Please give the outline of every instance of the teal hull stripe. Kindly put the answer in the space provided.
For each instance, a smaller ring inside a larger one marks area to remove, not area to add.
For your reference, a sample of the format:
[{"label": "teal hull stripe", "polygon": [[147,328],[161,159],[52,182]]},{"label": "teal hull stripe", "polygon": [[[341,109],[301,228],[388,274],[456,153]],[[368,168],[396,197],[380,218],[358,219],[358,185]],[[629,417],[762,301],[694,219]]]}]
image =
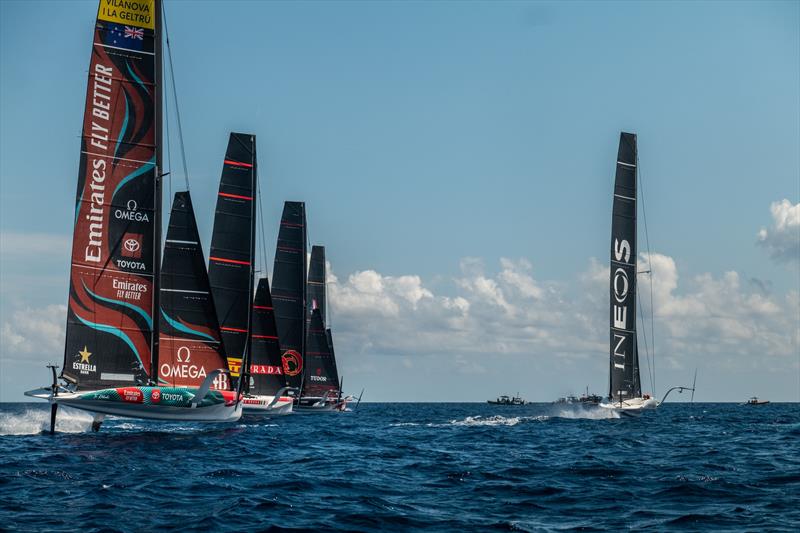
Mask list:
[{"label": "teal hull stripe", "polygon": [[74,223],[76,226],[80,208],[82,202],[83,194],[83,190],[82,190],[76,206],[75,213],[75,221]]},{"label": "teal hull stripe", "polygon": [[116,159],[119,149],[119,148],[127,128],[129,117],[129,107],[127,94],[123,90],[123,94],[125,99],[125,115],[121,130],[120,131],[115,148],[114,156]]},{"label": "teal hull stripe", "polygon": [[153,326],[151,317],[142,309],[134,305],[127,302],[106,298],[101,296],[94,293],[86,286],[85,282],[83,282],[84,289],[89,293],[92,297],[105,302],[123,306],[128,308],[132,310],[141,316],[146,322],[151,330]]},{"label": "teal hull stripe", "polygon": [[118,191],[128,182],[134,179],[148,171],[155,166],[155,155],[151,160],[146,163],[121,180],[115,189],[112,195],[112,202]]},{"label": "teal hull stripe", "polygon": [[186,333],[202,337],[211,341],[215,342],[218,340],[207,334],[194,330],[176,321],[170,317],[161,308],[161,314],[170,325],[177,330]]},{"label": "teal hull stripe", "polygon": [[126,66],[129,73],[134,80],[142,87],[145,92],[149,95],[149,92],[147,88],[140,78],[137,76],[131,67],[128,61],[126,61]]},{"label": "teal hull stripe", "polygon": [[132,341],[124,332],[119,329],[109,325],[96,323],[85,320],[79,316],[75,315],[83,324],[96,330],[109,333],[121,339],[130,347],[143,369],[144,365],[141,358]]}]

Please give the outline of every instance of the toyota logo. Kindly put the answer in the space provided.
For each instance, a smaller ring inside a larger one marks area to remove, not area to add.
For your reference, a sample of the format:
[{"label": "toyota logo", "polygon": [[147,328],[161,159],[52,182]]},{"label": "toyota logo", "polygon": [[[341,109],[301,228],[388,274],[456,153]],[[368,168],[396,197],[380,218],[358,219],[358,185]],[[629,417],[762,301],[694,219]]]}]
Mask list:
[{"label": "toyota logo", "polygon": [[140,244],[138,240],[134,239],[127,239],[124,243],[124,248],[129,252],[135,252],[139,250],[140,246]]}]

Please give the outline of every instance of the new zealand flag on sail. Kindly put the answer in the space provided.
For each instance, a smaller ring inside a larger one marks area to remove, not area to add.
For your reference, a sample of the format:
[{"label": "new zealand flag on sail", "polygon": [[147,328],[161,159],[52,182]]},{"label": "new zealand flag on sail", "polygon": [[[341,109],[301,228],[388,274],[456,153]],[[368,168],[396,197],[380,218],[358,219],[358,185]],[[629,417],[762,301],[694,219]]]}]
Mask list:
[{"label": "new zealand flag on sail", "polygon": [[103,37],[103,44],[133,51],[143,51],[145,40],[145,29],[122,25],[109,22],[103,22],[105,31],[102,33]]}]

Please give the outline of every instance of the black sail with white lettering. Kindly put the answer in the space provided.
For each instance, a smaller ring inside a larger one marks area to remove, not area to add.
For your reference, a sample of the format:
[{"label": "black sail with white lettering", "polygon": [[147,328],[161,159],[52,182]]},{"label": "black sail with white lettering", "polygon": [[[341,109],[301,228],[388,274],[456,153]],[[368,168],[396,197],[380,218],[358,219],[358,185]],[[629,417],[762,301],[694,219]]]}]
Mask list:
[{"label": "black sail with white lettering", "polygon": [[319,309],[324,324],[326,324],[326,292],[325,279],[326,275],[325,256],[325,250],[324,246],[313,245],[312,247],[308,275],[307,288],[308,310],[308,319],[310,322],[311,312],[315,307]]},{"label": "black sail with white lettering", "polygon": [[249,393],[257,395],[274,395],[278,390],[286,385],[286,380],[284,375],[279,341],[275,316],[268,279],[264,278],[259,279],[253,306],[251,353],[250,364],[250,386]]},{"label": "black sail with white lettering", "polygon": [[[217,369],[228,369],[222,346],[217,316],[210,290],[210,285],[189,191],[175,193],[165,244],[161,272],[160,307],[159,381],[174,386],[199,386],[210,372]],[[227,390],[231,387],[226,375],[222,374],[214,381],[213,388],[219,390]]]},{"label": "black sail with white lettering", "polygon": [[158,1],[141,0],[130,9],[137,12],[136,19],[124,18],[127,9],[109,9],[109,2],[101,1],[94,28],[81,143],[79,171],[74,215],[66,341],[62,377],[83,389],[146,383],[150,379],[154,340],[154,311],[160,228],[160,201],[156,170],[160,165],[160,151],[157,147],[160,118],[158,111],[161,92],[158,74]]},{"label": "black sail with white lettering", "polygon": [[328,343],[328,336],[324,327],[321,314],[319,309],[313,309],[311,316],[311,320],[308,331],[306,352],[304,362],[305,366],[304,373],[305,373],[302,396],[309,397],[321,397],[327,392],[331,393],[339,391],[339,381],[336,365]]},{"label": "black sail with white lettering", "polygon": [[622,132],[620,138],[616,167],[616,173],[613,202],[612,227],[610,259],[610,373],[609,398],[623,399],[641,396],[636,331],[636,286],[637,264],[636,229],[637,199],[637,154],[636,135]]},{"label": "black sail with white lettering", "polygon": [[211,287],[229,368],[232,376],[237,377],[247,350],[251,319],[251,311],[253,288],[253,271],[255,236],[255,198],[257,183],[256,140],[253,134],[231,133],[229,139],[221,176],[215,214],[208,268]]},{"label": "black sail with white lettering", "polygon": [[305,206],[303,202],[292,202],[287,201],[284,205],[279,232],[274,263],[272,295],[282,355],[282,362],[287,381],[290,386],[300,388],[302,380],[304,347],[306,332],[305,310],[306,306],[306,225]]}]

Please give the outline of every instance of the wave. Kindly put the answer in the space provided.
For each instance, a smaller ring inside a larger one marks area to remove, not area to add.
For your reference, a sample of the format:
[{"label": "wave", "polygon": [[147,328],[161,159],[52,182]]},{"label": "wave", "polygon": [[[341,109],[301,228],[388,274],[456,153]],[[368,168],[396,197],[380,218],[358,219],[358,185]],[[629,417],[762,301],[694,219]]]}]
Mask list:
[{"label": "wave", "polygon": [[505,417],[500,415],[496,415],[485,417],[479,416],[468,416],[462,420],[451,420],[449,425],[456,426],[514,426],[521,423],[532,422],[539,422],[548,420],[551,417],[545,416],[529,416]]},{"label": "wave", "polygon": [[[33,435],[49,431],[50,421],[50,410],[34,409],[28,408],[24,412],[0,414],[0,435]],[[60,433],[82,433],[91,430],[92,416],[83,412],[61,407],[58,413],[55,430]]]}]

